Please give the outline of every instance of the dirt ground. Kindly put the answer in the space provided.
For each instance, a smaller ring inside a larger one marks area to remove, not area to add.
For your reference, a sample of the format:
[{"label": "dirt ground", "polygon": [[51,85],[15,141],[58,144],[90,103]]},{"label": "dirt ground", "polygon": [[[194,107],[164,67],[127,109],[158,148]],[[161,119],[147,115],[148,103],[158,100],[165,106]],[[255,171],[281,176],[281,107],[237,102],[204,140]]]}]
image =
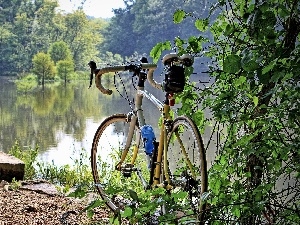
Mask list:
[{"label": "dirt ground", "polygon": [[88,219],[86,212],[80,213],[88,204],[88,200],[84,199],[71,198],[57,194],[47,194],[40,191],[27,189],[7,190],[0,188],[0,225],[53,225],[70,225],[105,224],[105,225],[109,224],[109,218],[110,212],[105,208],[94,208],[94,215],[92,219]]}]

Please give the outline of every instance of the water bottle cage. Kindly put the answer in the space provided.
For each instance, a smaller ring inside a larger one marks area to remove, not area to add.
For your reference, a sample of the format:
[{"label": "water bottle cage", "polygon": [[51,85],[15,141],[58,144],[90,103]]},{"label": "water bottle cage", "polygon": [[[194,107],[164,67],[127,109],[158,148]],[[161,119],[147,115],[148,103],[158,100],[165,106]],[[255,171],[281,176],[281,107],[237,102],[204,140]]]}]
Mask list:
[{"label": "water bottle cage", "polygon": [[175,93],[182,92],[184,89],[185,83],[185,79],[184,68],[183,66],[173,65],[168,68],[168,69],[168,70],[165,75],[165,78],[163,86],[164,90],[164,91],[169,92]]}]

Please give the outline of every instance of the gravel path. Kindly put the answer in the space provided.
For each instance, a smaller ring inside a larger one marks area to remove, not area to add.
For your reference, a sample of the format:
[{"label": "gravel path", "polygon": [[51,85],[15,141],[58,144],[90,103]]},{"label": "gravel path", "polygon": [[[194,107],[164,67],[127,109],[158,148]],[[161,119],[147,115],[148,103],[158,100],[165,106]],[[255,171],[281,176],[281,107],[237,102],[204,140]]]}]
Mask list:
[{"label": "gravel path", "polygon": [[[99,225],[103,224],[107,225],[108,223],[109,211],[104,208],[98,208],[94,209],[94,215],[92,219],[89,219],[85,213],[80,214],[79,212],[87,206],[86,200],[78,199],[57,195],[51,195],[29,190],[24,190],[20,189],[15,191],[9,190],[8,191],[1,188],[0,191],[0,225],[59,225],[64,224],[72,225],[79,224],[77,225],[97,224]],[[60,221],[63,215],[67,217],[63,224]]]}]

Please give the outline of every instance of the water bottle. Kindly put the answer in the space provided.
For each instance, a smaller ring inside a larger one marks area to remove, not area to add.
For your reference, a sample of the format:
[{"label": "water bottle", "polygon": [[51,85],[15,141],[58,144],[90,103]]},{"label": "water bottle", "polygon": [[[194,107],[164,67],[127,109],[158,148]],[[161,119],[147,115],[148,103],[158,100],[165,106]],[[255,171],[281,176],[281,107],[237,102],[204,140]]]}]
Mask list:
[{"label": "water bottle", "polygon": [[141,134],[144,142],[144,146],[146,155],[151,156],[153,152],[154,148],[155,136],[153,129],[151,125],[145,125],[141,127]]}]

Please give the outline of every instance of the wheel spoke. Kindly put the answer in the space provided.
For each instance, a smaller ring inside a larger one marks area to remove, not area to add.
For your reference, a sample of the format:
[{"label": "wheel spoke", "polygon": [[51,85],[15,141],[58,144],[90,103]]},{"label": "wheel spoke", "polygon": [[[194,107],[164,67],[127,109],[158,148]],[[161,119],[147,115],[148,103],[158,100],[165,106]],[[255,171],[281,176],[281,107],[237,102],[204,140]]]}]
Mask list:
[{"label": "wheel spoke", "polygon": [[177,192],[181,190],[187,193],[188,197],[188,201],[184,202],[179,206],[184,211],[192,210],[197,215],[202,214],[200,213],[204,208],[204,204],[201,203],[201,194],[207,190],[207,171],[205,154],[201,137],[197,128],[193,122],[188,117],[180,117],[174,120],[172,128],[168,135],[167,158],[169,175],[171,179],[171,185],[173,185],[173,190]]},{"label": "wheel spoke", "polygon": [[[132,158],[137,156],[133,156],[133,150],[138,151],[138,146],[129,146],[127,155],[123,154],[128,136],[130,123],[127,124],[126,115],[118,114],[107,118],[99,127],[94,138],[91,155],[92,167],[95,184],[97,191],[110,209],[115,212],[119,210],[118,202],[114,202],[115,196],[122,196],[123,199],[129,199],[128,189],[137,190],[143,190],[145,181],[140,179],[145,171],[142,168],[136,175],[137,169],[132,164]],[[138,155],[136,161],[137,166],[140,161],[144,161]],[[139,132],[134,132],[137,127],[133,130],[134,134]],[[133,139],[132,143],[136,143]]]}]

